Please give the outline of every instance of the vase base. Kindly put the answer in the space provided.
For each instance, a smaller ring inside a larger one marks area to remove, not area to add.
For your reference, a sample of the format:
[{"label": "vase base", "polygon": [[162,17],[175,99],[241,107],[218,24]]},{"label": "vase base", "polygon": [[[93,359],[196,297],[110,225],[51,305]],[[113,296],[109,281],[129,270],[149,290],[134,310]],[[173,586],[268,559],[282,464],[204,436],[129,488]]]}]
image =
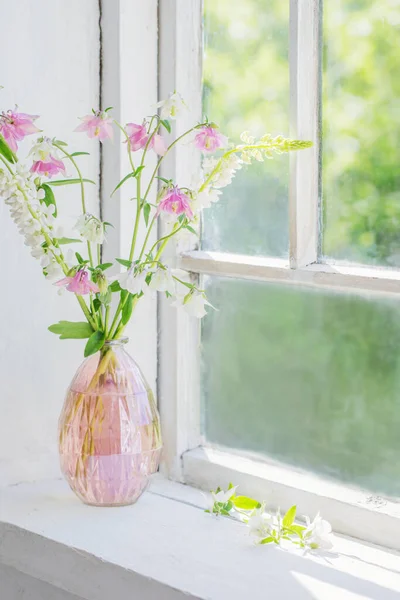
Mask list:
[{"label": "vase base", "polygon": [[111,508],[124,507],[133,505],[137,502],[139,498],[136,498],[136,499],[124,502],[118,503],[93,503],[86,501],[81,501],[86,505],[91,507],[102,508]]},{"label": "vase base", "polygon": [[94,480],[97,484],[82,490],[82,485],[79,491],[70,481],[70,488],[86,506],[94,506],[97,508],[117,508],[123,506],[130,506],[138,501],[140,497],[147,489],[150,483],[150,478],[143,478],[134,484],[134,491],[132,488],[130,493],[123,494],[119,493],[115,493],[115,488],[106,490],[103,485],[99,486],[97,480]]}]

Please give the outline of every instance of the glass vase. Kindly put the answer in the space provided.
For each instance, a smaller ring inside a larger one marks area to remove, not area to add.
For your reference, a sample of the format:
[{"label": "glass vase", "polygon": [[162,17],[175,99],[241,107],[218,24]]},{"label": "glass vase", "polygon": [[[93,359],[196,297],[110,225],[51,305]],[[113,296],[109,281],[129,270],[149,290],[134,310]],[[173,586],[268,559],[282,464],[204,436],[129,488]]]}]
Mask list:
[{"label": "glass vase", "polygon": [[72,490],[86,504],[98,506],[120,506],[134,503],[146,488],[150,475],[158,469],[162,445],[159,418],[153,394],[140,369],[124,348],[127,338],[106,342],[102,350],[84,360],[75,375],[68,389],[59,422],[59,448],[61,469]]}]

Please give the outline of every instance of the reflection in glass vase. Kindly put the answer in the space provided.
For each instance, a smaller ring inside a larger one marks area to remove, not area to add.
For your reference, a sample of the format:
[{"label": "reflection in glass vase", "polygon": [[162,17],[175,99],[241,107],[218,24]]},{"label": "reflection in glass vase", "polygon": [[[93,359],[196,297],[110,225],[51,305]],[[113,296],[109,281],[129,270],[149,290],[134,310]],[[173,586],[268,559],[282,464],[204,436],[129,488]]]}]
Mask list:
[{"label": "reflection in glass vase", "polygon": [[151,474],[157,471],[162,447],[159,418],[153,394],[136,363],[123,348],[128,338],[106,342],[101,352],[87,358],[79,368],[68,390],[59,422],[59,445],[61,469],[71,488],[84,503],[99,506],[119,506],[134,503],[146,488]]}]

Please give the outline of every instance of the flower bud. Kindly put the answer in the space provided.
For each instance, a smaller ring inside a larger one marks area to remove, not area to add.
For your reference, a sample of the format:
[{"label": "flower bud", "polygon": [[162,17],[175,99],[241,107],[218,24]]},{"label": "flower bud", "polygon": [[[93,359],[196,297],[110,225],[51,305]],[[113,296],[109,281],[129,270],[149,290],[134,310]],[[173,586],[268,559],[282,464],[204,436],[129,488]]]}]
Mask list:
[{"label": "flower bud", "polygon": [[100,269],[96,269],[93,274],[92,278],[93,280],[97,285],[99,289],[99,293],[102,295],[106,294],[108,289],[108,281],[106,276],[102,270]]}]

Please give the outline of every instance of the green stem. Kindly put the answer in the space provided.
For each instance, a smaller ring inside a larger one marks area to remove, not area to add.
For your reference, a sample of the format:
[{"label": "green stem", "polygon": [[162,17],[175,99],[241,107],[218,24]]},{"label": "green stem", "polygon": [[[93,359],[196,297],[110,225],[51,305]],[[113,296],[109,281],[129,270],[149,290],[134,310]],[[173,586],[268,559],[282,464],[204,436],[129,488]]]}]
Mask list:
[{"label": "green stem", "polygon": [[[132,262],[134,255],[138,232],[139,228],[141,211],[144,204],[145,200],[141,201],[141,177],[142,171],[140,171],[136,178],[137,182],[137,207],[136,216],[131,246],[130,250],[129,259]],[[143,166],[146,154],[152,140],[157,131],[160,126],[160,123],[158,123],[149,137],[145,146],[143,152],[140,164],[141,168]],[[153,116],[149,125],[149,130],[150,132],[154,118]]]},{"label": "green stem", "polygon": [[132,171],[134,173],[135,169],[132,157],[132,153],[129,140],[129,137],[122,125],[117,121],[114,118],[114,122],[121,131],[125,137],[127,142],[127,149],[130,163]]},{"label": "green stem", "polygon": [[152,228],[157,218],[158,217],[154,216],[151,222],[146,235],[138,260],[140,262],[144,253],[146,246],[152,230]]},{"label": "green stem", "polygon": [[0,158],[1,160],[4,164],[8,170],[12,175],[15,175],[13,171],[6,160],[0,155]]},{"label": "green stem", "polygon": [[[118,339],[122,334],[127,324],[124,325],[122,322],[122,319],[121,319],[115,332],[113,340],[114,339]],[[133,299],[132,308],[132,314],[139,299],[137,296]]]},{"label": "green stem", "polygon": [[115,332],[115,329],[117,325],[118,318],[123,306],[122,300],[120,300],[115,313],[109,332],[109,338],[112,339]]},{"label": "green stem", "polygon": [[205,123],[196,126],[190,129],[174,140],[168,147],[164,155],[160,157],[150,179],[146,192],[144,196],[143,201],[145,201],[150,191],[152,184],[161,164],[163,160],[167,155],[170,150],[182,139],[193,131],[205,125]]},{"label": "green stem", "polygon": [[[77,171],[78,177],[80,181],[82,210],[83,214],[86,214],[85,190],[82,173],[77,163],[71,155],[61,146],[56,143],[54,145],[71,161]],[[91,267],[93,268],[94,264],[92,252],[90,243],[91,242],[87,241],[87,245],[88,255]]]},{"label": "green stem", "polygon": [[103,305],[101,305],[98,312],[100,323],[101,330],[105,332],[105,322],[103,316]]},{"label": "green stem", "polygon": [[[203,123],[192,128],[185,132],[170,144],[167,149],[164,155],[160,157],[154,170],[152,174],[143,199],[143,205],[147,198],[156,175],[163,160],[168,153],[179,141],[192,132],[200,127],[204,125]],[[139,260],[140,261],[145,251],[146,246],[156,219],[156,217],[153,217],[148,230],[140,253]]]},{"label": "green stem", "polygon": [[[154,261],[150,261],[153,263],[157,263],[164,250],[169,238],[176,234],[181,228],[182,230],[183,225],[177,228],[177,224],[175,224],[173,231],[168,235],[161,238],[155,243],[150,251],[150,254],[156,245],[162,241],[163,241],[155,257]],[[118,307],[116,312],[111,330],[111,334],[114,327],[116,320],[124,305],[125,305],[126,299],[125,301],[120,303]],[[120,336],[125,327],[122,323],[121,319],[115,331],[114,338]],[[134,306],[136,305],[138,298],[135,298],[133,302],[134,302]]]},{"label": "green stem", "polygon": [[91,247],[91,245],[89,241],[87,241],[87,247],[89,259],[90,264],[92,268],[94,268],[94,264],[92,252]]},{"label": "green stem", "polygon": [[[186,282],[173,275],[173,279],[177,281],[183,285],[183,286],[188,287]],[[191,285],[191,289],[193,289],[200,293],[204,293],[205,291],[205,290],[198,288],[195,284]]]},{"label": "green stem", "polygon": [[[138,174],[137,181],[137,211],[130,252],[129,259],[131,263],[133,260],[139,226],[141,209],[147,198],[159,168],[163,160],[169,151],[182,139],[196,129],[205,124],[201,124],[192,128],[184,133],[171,143],[164,155],[160,157],[152,174],[150,180],[143,198],[143,204],[141,201],[141,173]],[[116,325],[119,315],[123,308],[124,304],[120,299],[109,333],[110,339],[114,336],[120,335],[124,328],[121,321]],[[156,262],[163,251],[169,238],[173,236],[180,228],[175,225],[172,233],[159,239],[153,246],[150,252],[163,240],[163,243],[157,254]],[[153,217],[145,238],[140,254],[139,260],[142,258],[152,229],[157,217]],[[159,122],[154,129],[144,149],[140,165],[143,165],[147,150],[152,138],[160,126]],[[123,132],[128,141],[128,148],[130,147],[129,142],[129,138],[123,128],[117,123],[116,123]],[[150,130],[154,117],[153,117],[150,123],[149,130]],[[134,299],[134,305],[136,305],[136,299]]]},{"label": "green stem", "polygon": [[65,151],[63,147],[55,143],[54,146],[56,146],[64,155],[70,159],[76,170],[77,171],[78,177],[80,180],[81,194],[81,198],[82,210],[84,214],[86,213],[85,192],[83,178],[82,174],[78,165],[74,159],[69,153]]},{"label": "green stem", "polygon": [[91,292],[90,295],[90,301],[91,313],[93,316],[94,320],[96,323],[96,327],[97,329],[101,329],[103,324],[102,323],[102,318],[101,313],[96,313],[95,309],[94,311],[94,307],[93,296]]},{"label": "green stem", "polygon": [[92,319],[90,312],[85,302],[82,297],[83,296],[77,295],[75,294],[76,297],[88,321],[92,327],[95,331],[98,329],[97,323]]},{"label": "green stem", "polygon": [[141,189],[141,175],[140,172],[136,179],[137,185],[137,201],[136,216],[131,245],[129,257],[129,261],[132,262],[134,254],[136,243],[139,228],[141,209],[141,201],[140,197]]},{"label": "green stem", "polygon": [[184,223],[177,227],[178,224],[176,223],[171,233],[158,239],[153,245],[149,252],[149,254],[151,254],[157,245],[161,242],[163,242],[160,247],[155,257],[154,262],[158,261],[163,251],[164,250],[169,238],[173,237],[174,235],[184,227]]},{"label": "green stem", "polygon": [[104,329],[105,331],[106,339],[108,339],[108,329],[109,321],[110,305],[108,305],[106,306],[105,319],[105,325]]}]

